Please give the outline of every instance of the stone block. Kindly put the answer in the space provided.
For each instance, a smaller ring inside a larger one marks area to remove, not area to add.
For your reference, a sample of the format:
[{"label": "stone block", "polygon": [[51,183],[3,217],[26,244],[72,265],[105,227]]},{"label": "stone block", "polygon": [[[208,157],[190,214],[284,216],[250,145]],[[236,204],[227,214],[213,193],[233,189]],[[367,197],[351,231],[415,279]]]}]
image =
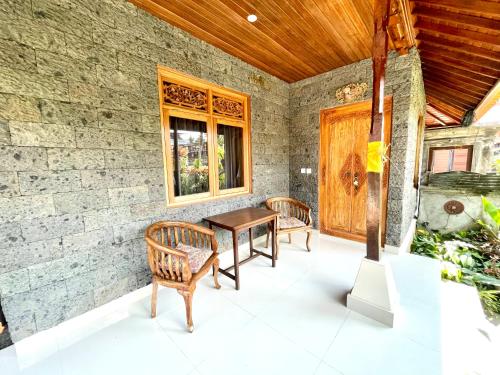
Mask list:
[{"label": "stone block", "polygon": [[163,167],[163,156],[162,151],[134,150],[105,150],[105,162],[106,168],[116,169],[123,168],[140,168]]},{"label": "stone block", "polygon": [[113,238],[110,232],[106,230],[101,229],[65,236],[63,238],[63,247],[64,253],[69,255],[74,254],[85,253],[97,251],[112,244]]},{"label": "stone block", "polygon": [[91,231],[102,228],[110,227],[117,224],[123,224],[135,220],[135,218],[131,215],[129,206],[116,206],[118,207],[113,207],[86,212],[83,214],[84,218],[85,228],[87,231]]},{"label": "stone block", "polygon": [[25,243],[18,246],[12,246],[0,249],[0,258],[3,260],[0,264],[0,274],[16,270],[40,263],[61,258],[63,254],[62,249],[62,242],[58,239],[54,239],[52,240],[40,241],[29,243]]},{"label": "stone block", "polygon": [[141,115],[137,113],[120,111],[106,110],[99,110],[99,127],[106,129],[118,130],[127,131],[132,131],[134,132],[141,131],[142,127],[142,122]]},{"label": "stone block", "polygon": [[41,116],[39,106],[39,99],[21,96],[17,95],[0,93],[0,118],[11,120],[27,122],[41,122]]},{"label": "stone block", "polygon": [[126,186],[128,179],[128,171],[125,169],[112,169],[108,170],[81,170],[82,186],[85,189],[94,189],[113,188],[122,187]]},{"label": "stone block", "polygon": [[98,87],[95,85],[82,82],[78,81],[68,81],[68,95],[72,102],[76,102],[82,104],[94,106],[100,106],[101,104]]},{"label": "stone block", "polygon": [[142,185],[153,186],[163,186],[165,180],[164,175],[164,168],[144,168],[142,169],[128,169],[129,175],[128,174],[127,184],[130,186],[138,186]]},{"label": "stone block", "polygon": [[27,196],[8,198],[0,198],[0,222],[6,222],[30,220],[36,218],[49,216],[55,213],[53,197],[50,195],[37,195],[35,196]]},{"label": "stone block", "polygon": [[68,57],[58,54],[46,51],[37,51],[37,58],[36,60],[38,72],[49,76],[76,81],[81,81],[85,83],[95,84],[97,82],[95,65],[79,60]]},{"label": "stone block", "polygon": [[69,319],[82,314],[93,309],[95,307],[93,291],[90,291],[74,297],[69,300],[68,303],[64,305],[64,320]]},{"label": "stone block", "polygon": [[140,220],[142,221],[137,221],[129,223],[117,225],[113,225],[113,230],[115,242],[119,243],[125,241],[136,239],[144,237],[144,232],[146,228],[151,222],[150,220]]},{"label": "stone block", "polygon": [[50,170],[65,170],[74,169],[78,170],[95,169],[101,169],[105,166],[103,150],[91,149],[78,149],[56,148],[47,148],[48,165]]},{"label": "stone block", "polygon": [[20,171],[47,170],[47,155],[45,149],[33,147],[0,146],[0,171],[13,171],[11,172]]},{"label": "stone block", "polygon": [[132,133],[127,135],[125,139],[125,147],[129,149],[142,150],[162,150],[162,142],[160,134],[140,133]]},{"label": "stone block", "polygon": [[13,342],[17,342],[36,333],[36,325],[33,313],[27,313],[21,316],[6,316],[8,321],[9,329],[9,333]]},{"label": "stone block", "polygon": [[0,172],[0,197],[12,197],[20,195],[19,184],[18,178],[16,172]]},{"label": "stone block", "polygon": [[7,121],[3,120],[0,117],[0,145],[11,145],[10,130]]},{"label": "stone block", "polygon": [[99,306],[111,301],[128,293],[136,289],[137,287],[137,281],[135,275],[130,276],[125,278],[111,284],[94,290],[95,306]]},{"label": "stone block", "polygon": [[32,17],[31,4],[30,0],[2,0],[1,5],[1,9],[0,18],[5,17],[8,19],[18,18],[28,18]]},{"label": "stone block", "polygon": [[154,77],[157,73],[157,68],[155,63],[153,62],[127,52],[120,52],[120,50],[117,54],[118,60],[118,64],[121,71],[127,71],[149,77]]},{"label": "stone block", "polygon": [[93,31],[93,38],[94,42],[121,51],[128,51],[130,46],[134,44],[136,40],[136,36],[105,26],[107,25],[97,25]]},{"label": "stone block", "polygon": [[161,124],[160,117],[158,116],[146,115],[142,115],[142,132],[160,134],[161,132]]},{"label": "stone block", "polygon": [[67,170],[69,171],[43,171],[21,172],[18,173],[19,178],[20,190],[23,195],[40,194],[76,191],[81,189],[80,171]]},{"label": "stone block", "polygon": [[130,205],[132,204],[148,202],[149,200],[148,190],[147,186],[134,186],[136,187],[114,188],[109,190],[109,203],[111,206]]},{"label": "stone block", "polygon": [[140,78],[134,75],[129,72],[125,72],[118,70],[114,68],[109,69],[103,66],[97,66],[97,81],[99,86],[107,87],[107,88],[119,91],[128,92],[133,92],[139,94],[141,93],[141,89]]},{"label": "stone block", "polygon": [[89,271],[89,257],[87,252],[82,254],[78,254],[66,256],[62,258],[44,263],[37,264],[26,268],[29,273],[29,282],[32,289],[35,289],[85,273]]},{"label": "stone block", "polygon": [[115,149],[124,149],[124,133],[118,131],[99,129],[88,128],[86,129],[76,129],[76,143],[78,148],[92,148]]},{"label": "stone block", "polygon": [[69,96],[67,82],[58,78],[51,77],[37,73],[11,69],[4,67],[0,67],[0,92],[27,96],[31,97],[42,98],[61,100],[68,100]]},{"label": "stone block", "polygon": [[135,204],[130,206],[130,210],[132,217],[136,220],[142,220],[153,217],[159,217],[167,215],[168,210],[164,201],[156,201],[154,202],[143,203]]},{"label": "stone block", "polygon": [[40,100],[40,108],[42,116],[42,122],[63,125],[78,127],[87,127],[85,126],[97,127],[98,122],[97,119],[97,110],[93,107],[83,104],[49,100]]},{"label": "stone block", "polygon": [[66,45],[64,35],[62,32],[53,29],[34,20],[30,19],[31,17],[24,19],[20,22],[16,20],[9,19],[5,21],[0,22],[0,39],[5,39],[14,41],[20,44],[29,46],[36,49],[46,50],[61,53],[65,53],[66,49]]},{"label": "stone block", "polygon": [[75,147],[75,132],[73,127],[62,125],[39,123],[18,122],[12,121],[9,124],[12,145],[23,146],[63,147]]},{"label": "stone block", "polygon": [[109,266],[94,270],[84,274],[65,280],[68,294],[70,298],[81,295],[87,292],[113,283],[127,276],[127,270],[123,268],[113,266]]},{"label": "stone block", "polygon": [[103,65],[112,68],[117,68],[118,62],[116,49],[100,45],[71,34],[66,34],[65,36],[67,44],[67,55],[73,58],[85,61],[87,63]]},{"label": "stone block", "polygon": [[13,222],[11,223],[3,223],[0,227],[0,248],[3,248],[22,244],[25,240],[21,234],[21,228],[18,222]]},{"label": "stone block", "polygon": [[68,215],[53,216],[24,222],[20,224],[23,237],[30,242],[49,239],[53,239],[59,237],[82,232],[84,231],[83,217],[81,215],[67,214]]},{"label": "stone block", "polygon": [[108,207],[109,204],[108,193],[106,189],[102,189],[100,190],[88,190],[76,192],[62,193],[54,194],[53,197],[55,209],[57,214],[78,213]]},{"label": "stone block", "polygon": [[30,290],[30,282],[27,268],[19,270],[8,272],[0,275],[0,296],[3,298],[16,294],[22,293]]},{"label": "stone block", "polygon": [[146,252],[145,241],[142,239],[138,239],[116,244],[95,248],[89,253],[90,265],[91,269],[97,269],[112,266],[123,268],[134,262],[135,254],[135,249],[138,245]]},{"label": "stone block", "polygon": [[33,48],[20,44],[14,41],[4,40],[0,39],[0,50],[2,50],[2,54],[0,54],[0,65],[16,69],[23,70],[36,70],[36,66],[35,51]]}]

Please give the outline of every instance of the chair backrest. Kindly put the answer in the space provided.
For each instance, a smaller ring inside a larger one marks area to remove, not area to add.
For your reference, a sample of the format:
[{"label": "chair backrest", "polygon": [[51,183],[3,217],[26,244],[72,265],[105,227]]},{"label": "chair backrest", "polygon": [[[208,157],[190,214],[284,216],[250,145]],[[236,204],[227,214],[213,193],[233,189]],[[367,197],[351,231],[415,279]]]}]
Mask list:
[{"label": "chair backrest", "polygon": [[169,281],[183,283],[187,282],[191,280],[192,274],[189,265],[187,253],[176,249],[178,243],[202,249],[209,249],[216,253],[217,251],[217,243],[214,231],[205,227],[185,222],[177,222],[161,221],[148,226],[145,233],[145,238],[148,245],[148,262],[152,273],[156,276]]},{"label": "chair backrest", "polygon": [[287,197],[274,197],[266,200],[265,204],[268,209],[276,211],[280,213],[280,217],[294,217],[302,221],[308,225],[310,225],[312,221],[310,212],[310,208],[303,203],[295,199]]}]

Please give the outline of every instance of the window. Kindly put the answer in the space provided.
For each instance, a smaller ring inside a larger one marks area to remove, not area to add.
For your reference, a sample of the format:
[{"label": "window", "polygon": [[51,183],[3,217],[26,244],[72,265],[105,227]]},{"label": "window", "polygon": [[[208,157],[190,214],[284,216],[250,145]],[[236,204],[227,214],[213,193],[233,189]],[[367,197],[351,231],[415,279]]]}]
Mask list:
[{"label": "window", "polygon": [[471,169],[473,146],[469,145],[469,146],[438,147],[431,147],[429,151],[430,155],[428,168],[431,173],[437,173],[453,171],[470,171]]},{"label": "window", "polygon": [[161,117],[164,148],[167,192],[167,202],[169,206],[249,193],[251,189],[249,99],[246,95],[214,85],[160,66],[158,70],[159,77],[160,97],[162,108]]},{"label": "window", "polygon": [[423,140],[425,129],[425,123],[424,116],[419,116],[417,131],[416,146],[415,160],[414,169],[414,187],[418,189],[420,178],[420,170],[422,161],[421,160],[421,152],[423,148]]}]

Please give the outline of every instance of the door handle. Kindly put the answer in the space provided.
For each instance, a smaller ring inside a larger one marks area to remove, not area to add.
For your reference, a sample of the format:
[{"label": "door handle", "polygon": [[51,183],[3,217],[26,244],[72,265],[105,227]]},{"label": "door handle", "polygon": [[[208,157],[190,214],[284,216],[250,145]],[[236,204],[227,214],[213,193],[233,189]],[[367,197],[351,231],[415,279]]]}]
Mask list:
[{"label": "door handle", "polygon": [[353,184],[355,191],[357,191],[359,186],[358,173],[354,173]]}]

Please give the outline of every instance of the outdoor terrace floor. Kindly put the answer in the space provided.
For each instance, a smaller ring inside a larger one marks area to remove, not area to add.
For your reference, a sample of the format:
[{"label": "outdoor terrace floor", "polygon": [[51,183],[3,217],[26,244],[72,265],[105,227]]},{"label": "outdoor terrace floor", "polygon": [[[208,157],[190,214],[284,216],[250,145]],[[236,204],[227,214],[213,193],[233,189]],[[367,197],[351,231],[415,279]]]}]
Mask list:
[{"label": "outdoor terrace floor", "polygon": [[[438,262],[414,255],[385,255],[384,259],[390,262],[401,298],[401,310],[396,328],[391,329],[345,308],[345,296],[352,286],[364,251],[364,245],[314,233],[313,252],[304,251],[305,238],[297,233],[291,246],[283,242],[277,268],[271,268],[269,260],[261,257],[241,267],[241,291],[236,291],[231,280],[220,275],[222,290],[214,290],[212,277],[202,278],[194,297],[194,332],[190,334],[185,329],[184,305],[181,297],[172,289],[159,289],[158,318],[149,319],[151,285],[143,288],[88,313],[25,340],[0,352],[0,374],[150,374],[154,373],[187,374],[317,374],[398,374],[493,374],[495,361],[499,349],[494,327],[484,319],[474,289],[462,285],[440,282]],[[223,263],[231,253],[223,253]]]}]

